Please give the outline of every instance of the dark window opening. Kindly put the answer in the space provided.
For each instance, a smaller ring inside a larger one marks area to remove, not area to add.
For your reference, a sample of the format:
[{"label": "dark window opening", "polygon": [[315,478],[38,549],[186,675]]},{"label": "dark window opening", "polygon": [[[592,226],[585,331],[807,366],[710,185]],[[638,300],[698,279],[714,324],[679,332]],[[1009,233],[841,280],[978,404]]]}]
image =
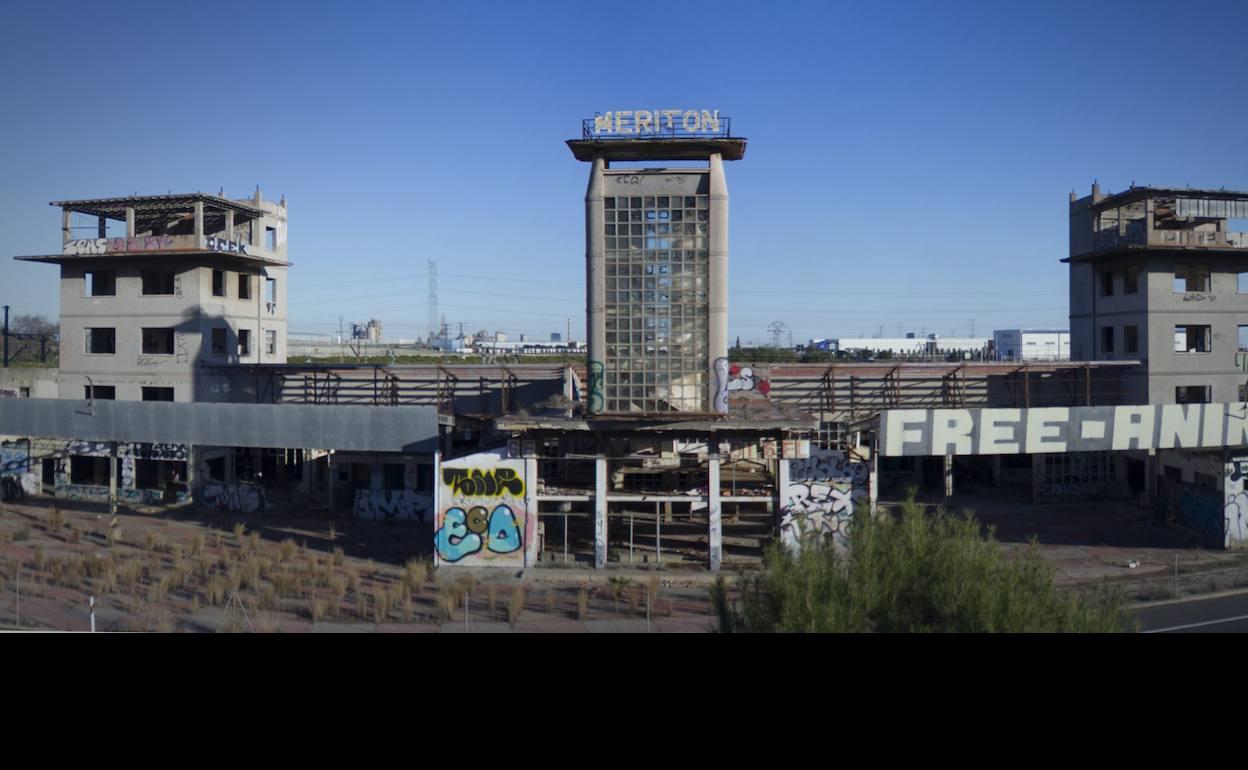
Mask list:
[{"label": "dark window opening", "polygon": [[85,275],[86,296],[116,296],[116,271],[109,271],[88,271]]},{"label": "dark window opening", "polygon": [[1211,403],[1211,386],[1176,386],[1175,402],[1179,404],[1186,404],[1207,403]]},{"label": "dark window opening", "polygon": [[174,401],[174,387],[141,387],[142,401],[165,401],[170,402]]},{"label": "dark window opening", "polygon": [[1211,352],[1211,325],[1176,325],[1175,330],[1175,353],[1206,353]]},{"label": "dark window opening", "polygon": [[221,482],[225,481],[225,457],[216,457],[206,461],[206,477],[211,480]]},{"label": "dark window opening", "polygon": [[177,491],[183,490],[179,486],[185,482],[187,463],[183,461],[172,461],[141,459],[135,459],[134,463],[135,483],[135,488],[153,490],[169,490],[172,486],[175,497]]},{"label": "dark window opening", "polygon": [[81,485],[108,486],[109,482],[109,457],[70,456],[70,479],[72,484]]},{"label": "dark window opening", "polygon": [[249,299],[251,295],[250,286],[250,276],[246,274],[240,273],[238,275],[238,299]]},{"label": "dark window opening", "polygon": [[215,328],[211,330],[212,335],[211,340],[211,349],[212,355],[222,356],[226,355],[226,346],[227,330],[223,328]]},{"label": "dark window opening", "polygon": [[150,328],[144,327],[142,331],[142,353],[153,355],[174,355],[174,328]]},{"label": "dark window opening", "polygon": [[1139,348],[1138,337],[1138,326],[1132,325],[1124,326],[1124,352],[1130,354],[1138,353]]},{"label": "dark window opening", "polygon": [[1136,266],[1128,266],[1124,272],[1124,294],[1130,294],[1138,293],[1139,268]]},{"label": "dark window opening", "polygon": [[238,355],[241,357],[245,357],[250,355],[250,330],[246,329],[240,329],[238,333]]},{"label": "dark window opening", "polygon": [[1105,270],[1101,272],[1101,296],[1113,296],[1113,270]]},{"label": "dark window opening", "polygon": [[387,463],[383,465],[383,489],[392,491],[404,489],[404,464]]},{"label": "dark window opening", "polygon": [[1114,352],[1114,330],[1112,326],[1102,327],[1102,353],[1111,354]]},{"label": "dark window opening", "polygon": [[100,385],[92,386],[88,385],[84,386],[85,398],[88,400],[94,399],[99,400],[115,400],[115,386],[106,386]]},{"label": "dark window opening", "polygon": [[112,328],[86,328],[85,347],[86,353],[93,354],[116,354],[116,330]]},{"label": "dark window opening", "polygon": [[163,269],[141,269],[142,295],[174,295],[174,271]]},{"label": "dark window opening", "polygon": [[224,271],[219,269],[212,270],[212,292],[213,296],[224,297],[226,292],[225,286],[226,280]]}]

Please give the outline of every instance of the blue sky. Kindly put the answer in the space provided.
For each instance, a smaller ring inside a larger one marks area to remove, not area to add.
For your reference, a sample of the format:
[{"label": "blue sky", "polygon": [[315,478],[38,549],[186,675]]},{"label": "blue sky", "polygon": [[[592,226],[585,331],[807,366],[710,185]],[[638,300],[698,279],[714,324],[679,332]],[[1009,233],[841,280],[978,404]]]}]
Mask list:
[{"label": "blue sky", "polygon": [[59,246],[57,199],[202,190],[244,198],[259,184],[266,197],[290,202],[291,332],[329,332],[344,320],[381,319],[388,337],[416,337],[426,329],[426,259],[439,260],[440,307],[450,323],[537,336],[566,329],[584,338],[583,197],[587,170],[563,145],[595,111],[658,107],[718,108],[749,141],[745,160],[731,165],[730,337],[762,342],[772,320],[787,323],[795,339],[909,331],[984,334],[994,328],[1066,326],[1067,195],[1086,192],[1095,177],[1110,191],[1138,184],[1248,188],[1247,5],[1241,2],[1007,3],[945,2],[415,3],[81,3],[5,0],[0,15],[0,301],[19,313],[57,314],[55,268],[14,262],[8,256],[51,252]]}]

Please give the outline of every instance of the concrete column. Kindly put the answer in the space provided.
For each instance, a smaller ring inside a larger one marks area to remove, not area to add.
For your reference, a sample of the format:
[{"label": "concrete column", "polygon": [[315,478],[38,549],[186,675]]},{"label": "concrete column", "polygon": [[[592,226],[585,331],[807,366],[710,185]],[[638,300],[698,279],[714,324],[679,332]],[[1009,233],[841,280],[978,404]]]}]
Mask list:
[{"label": "concrete column", "polygon": [[944,496],[947,500],[952,497],[954,492],[953,481],[953,455],[947,454],[943,457],[944,480]]},{"label": "concrete column", "polygon": [[[435,449],[433,453],[433,477],[432,504],[433,514],[432,518],[434,534],[441,527],[441,468],[442,454],[440,450]],[[440,564],[440,559],[435,547],[434,556],[434,562],[435,566]]]},{"label": "concrete column", "polygon": [[784,459],[778,458],[774,460],[775,464],[775,472],[774,476],[776,481],[775,511],[778,518],[782,517],[786,507],[787,501],[787,490],[789,485],[790,471],[789,459]]},{"label": "concrete column", "polygon": [[607,458],[599,456],[595,461],[594,529],[595,542],[594,557],[594,566],[599,569],[605,567],[607,556],[607,538],[608,534],[607,507],[608,480],[607,467]]},{"label": "concrete column", "polygon": [[117,509],[118,470],[117,466],[118,458],[118,447],[117,442],[110,442],[109,465],[109,496],[110,514],[115,516]]},{"label": "concrete column", "polygon": [[135,209],[132,207],[127,207],[125,211],[126,217],[126,238],[134,238],[136,234],[136,220]]},{"label": "concrete column", "polygon": [[538,480],[538,463],[536,458],[527,456],[524,460],[524,470],[525,532],[524,550],[526,567],[533,566],[538,563],[538,544],[539,506],[537,498]]},{"label": "concrete column", "polygon": [[335,512],[335,470],[333,462],[333,453],[331,451],[326,457],[327,469],[328,473],[327,478],[328,510],[331,515]]},{"label": "concrete column", "polygon": [[305,449],[303,451],[303,460],[301,464],[301,481],[300,486],[301,492],[305,495],[310,495],[312,484],[312,480],[313,470],[312,465],[313,461],[309,459],[310,451]]},{"label": "concrete column", "polygon": [[588,395],[589,412],[597,414],[605,410],[605,334],[605,236],[603,203],[605,187],[605,161],[600,157],[594,157],[585,199],[586,213],[587,313]]},{"label": "concrete column", "polygon": [[876,443],[873,439],[870,449],[871,454],[869,460],[869,484],[868,495],[869,507],[871,514],[876,511],[878,502],[879,482],[879,473],[878,469],[879,463]]},{"label": "concrete column", "polygon": [[195,490],[199,476],[199,466],[201,451],[197,446],[188,446],[186,476],[184,480],[187,490],[188,500],[195,500]]},{"label": "concrete column", "polygon": [[235,212],[232,210],[225,210],[225,238],[228,240],[234,240],[234,218]]},{"label": "concrete column", "polygon": [[1157,484],[1157,480],[1160,466],[1159,459],[1154,450],[1149,450],[1149,454],[1146,458],[1145,473],[1145,489],[1146,495],[1149,501],[1156,501],[1158,493]]},{"label": "concrete column", "polygon": [[62,209],[62,225],[63,245],[68,243],[72,240],[72,232],[70,224],[71,218],[71,212],[67,209]]},{"label": "concrete column", "polygon": [[[721,153],[715,153],[710,156],[709,191],[709,212],[708,337],[708,389],[706,397],[707,412],[719,406],[719,411],[727,412],[726,399],[721,399],[721,404],[716,405],[716,397],[721,386],[726,388],[725,374],[722,370],[727,358],[729,200]],[[716,362],[724,359],[717,374]]]},{"label": "concrete column", "polygon": [[718,455],[710,455],[708,459],[708,528],[709,566],[711,571],[719,571],[722,561],[722,517],[720,497],[720,460]]},{"label": "concrete column", "polygon": [[197,238],[201,238],[204,234],[204,207],[202,201],[195,201],[194,206],[194,234]]}]

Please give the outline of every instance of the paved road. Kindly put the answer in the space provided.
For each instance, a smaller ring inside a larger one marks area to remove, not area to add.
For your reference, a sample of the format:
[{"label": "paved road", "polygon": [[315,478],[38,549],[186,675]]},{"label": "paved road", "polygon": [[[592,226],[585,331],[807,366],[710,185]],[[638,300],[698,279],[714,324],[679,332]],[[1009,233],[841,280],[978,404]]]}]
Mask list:
[{"label": "paved road", "polygon": [[1140,622],[1142,631],[1148,633],[1243,633],[1248,632],[1248,593],[1152,607],[1139,610],[1136,614]]}]

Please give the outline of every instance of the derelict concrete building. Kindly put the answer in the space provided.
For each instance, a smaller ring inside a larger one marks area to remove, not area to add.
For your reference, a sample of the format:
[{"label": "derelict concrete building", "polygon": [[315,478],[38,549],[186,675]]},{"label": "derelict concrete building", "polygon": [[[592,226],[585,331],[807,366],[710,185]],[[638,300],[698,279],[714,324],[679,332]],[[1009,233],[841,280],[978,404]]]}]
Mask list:
[{"label": "derelict concrete building", "polygon": [[1138,187],[1107,195],[1094,183],[1090,195],[1070,201],[1070,285],[1071,358],[1077,361],[1138,360],[1144,365],[1123,380],[1126,397],[1151,404],[1238,402],[1248,400],[1248,360],[1243,352],[1248,345],[1248,234],[1232,231],[1232,220],[1248,220],[1248,193],[1220,190]]},{"label": "derelict concrete building", "polygon": [[[583,121],[582,138],[567,141],[576,159],[592,164],[585,201],[589,396],[590,413],[727,412],[727,291],[729,204],[724,162],[743,158],[746,139],[731,137],[730,120],[714,111],[611,111]],[[638,168],[611,167],[616,162],[663,164]],[[666,164],[685,161],[705,163],[699,167],[671,167]]]}]

